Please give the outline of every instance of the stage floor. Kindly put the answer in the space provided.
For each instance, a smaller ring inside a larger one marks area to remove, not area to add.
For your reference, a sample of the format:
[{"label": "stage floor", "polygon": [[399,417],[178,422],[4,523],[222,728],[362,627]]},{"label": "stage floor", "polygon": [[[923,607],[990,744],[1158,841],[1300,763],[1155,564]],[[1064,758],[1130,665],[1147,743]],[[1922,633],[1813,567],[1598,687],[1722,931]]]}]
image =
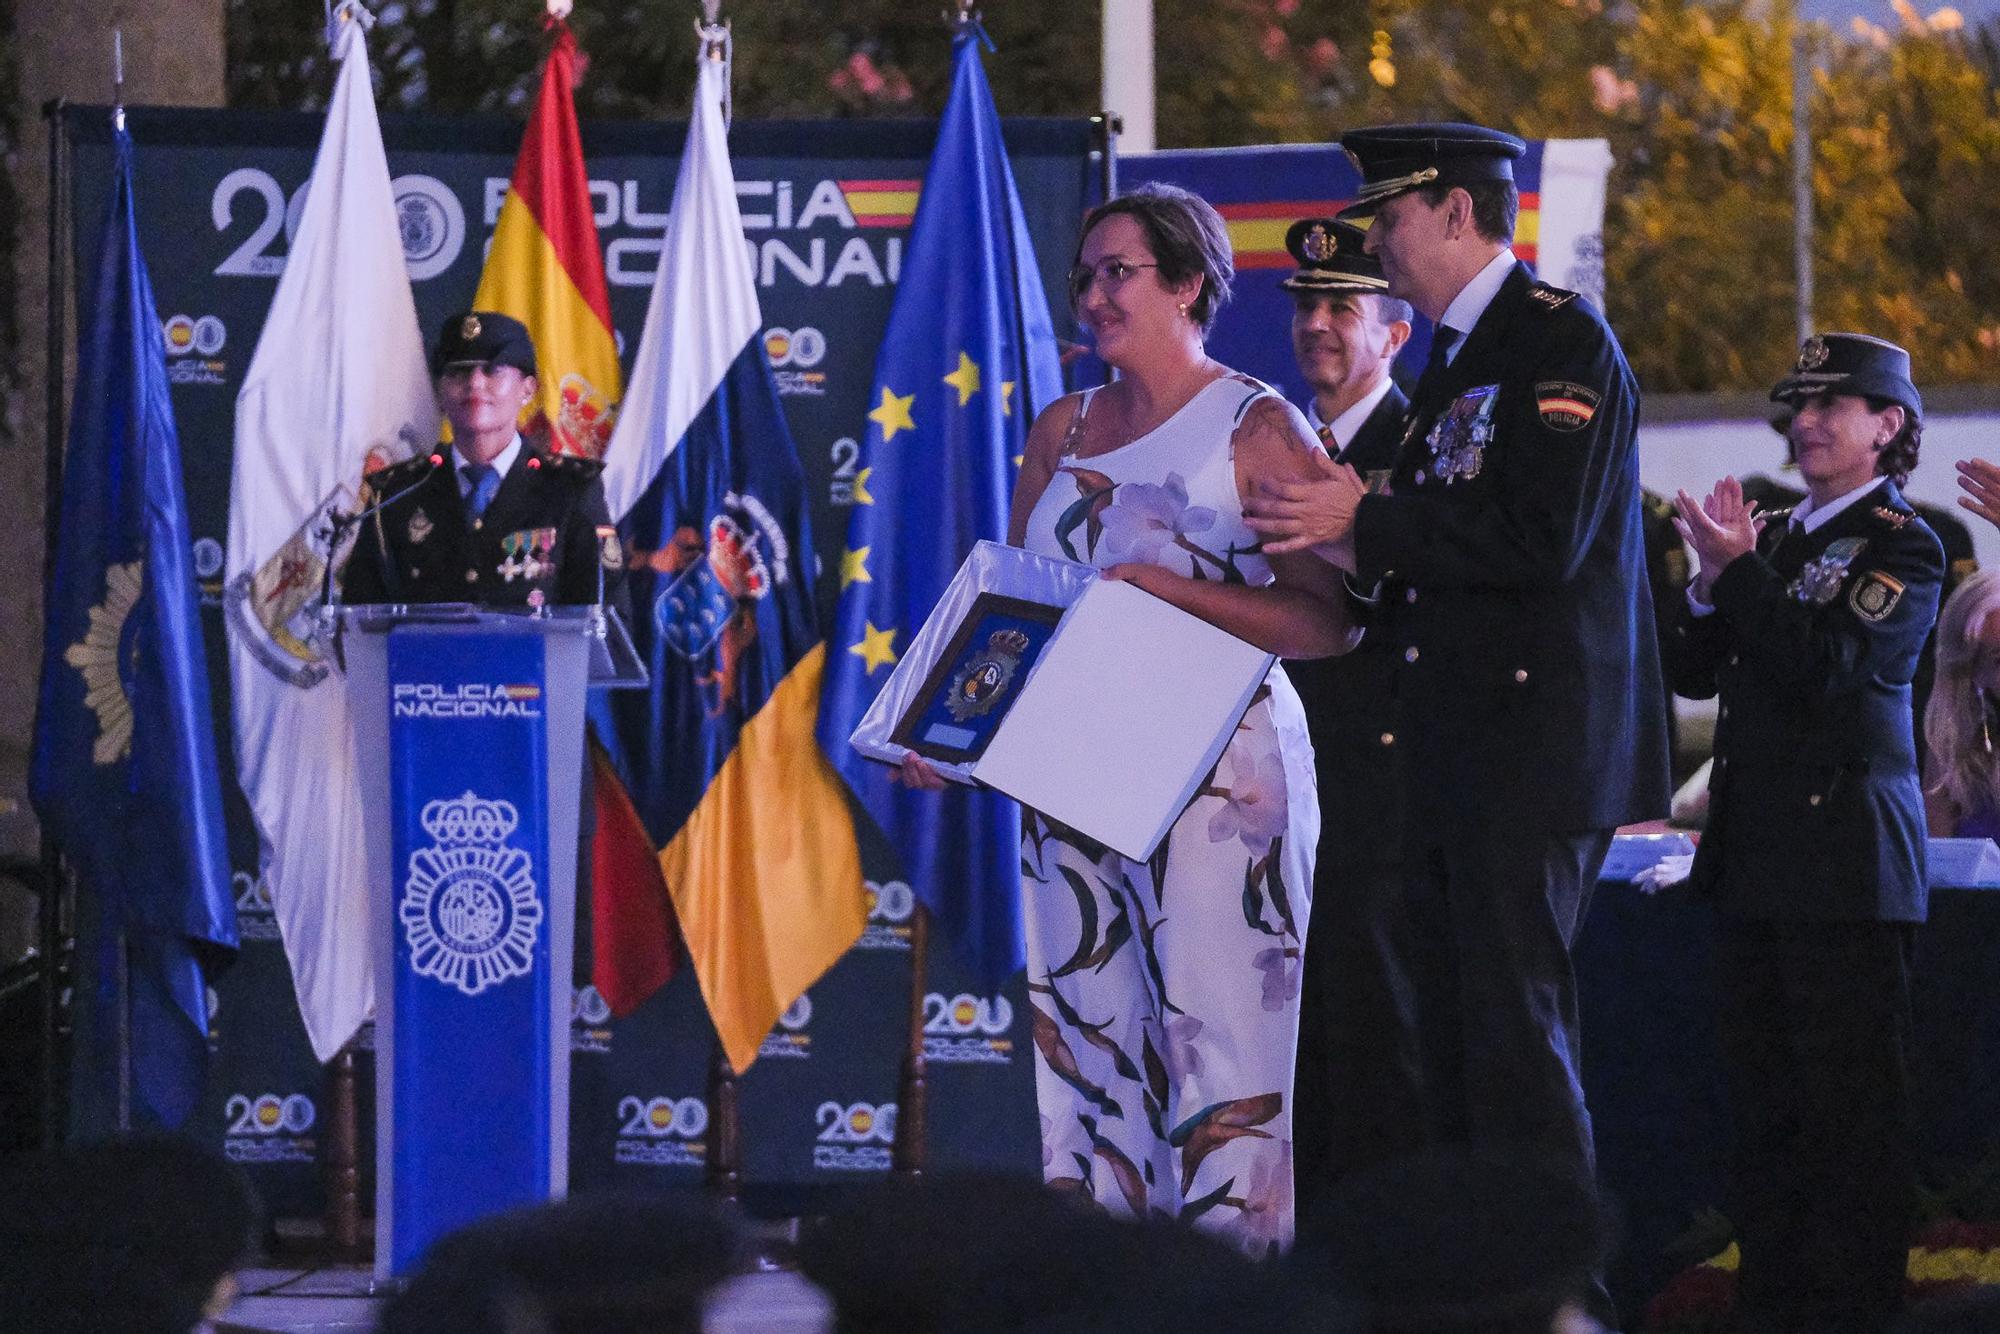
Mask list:
[{"label": "stage floor", "polygon": [[[371,1334],[379,1302],[369,1295],[370,1270],[353,1265],[312,1268],[256,1268],[240,1272],[242,1295],[213,1327],[215,1334]],[[821,1334],[831,1328],[831,1307],[824,1295],[796,1272],[772,1272],[738,1276],[717,1292],[704,1321],[705,1334]]]}]

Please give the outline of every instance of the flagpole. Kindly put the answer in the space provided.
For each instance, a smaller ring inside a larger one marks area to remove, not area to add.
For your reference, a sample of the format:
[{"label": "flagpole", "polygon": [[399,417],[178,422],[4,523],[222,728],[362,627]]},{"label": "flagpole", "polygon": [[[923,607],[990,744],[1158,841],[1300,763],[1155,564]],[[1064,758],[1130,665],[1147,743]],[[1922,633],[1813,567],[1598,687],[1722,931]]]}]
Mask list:
[{"label": "flagpole", "polygon": [[[132,1044],[131,943],[126,905],[122,895],[118,908],[117,941],[118,956],[117,975],[118,1128],[122,1134],[132,1130],[133,1049]],[[126,119],[122,96],[123,76],[122,28],[114,27],[112,32],[113,94],[112,122],[115,131],[124,132]]]},{"label": "flagpole", "polygon": [[924,1006],[928,972],[929,910],[919,902],[911,917],[911,976],[906,1018],[906,1047],[902,1064],[892,1165],[896,1177],[905,1181],[919,1180],[927,1168],[927,1065],[924,1028]]},{"label": "flagpole", "polygon": [[[69,143],[64,100],[58,97],[42,107],[49,132],[47,235],[48,304],[45,355],[45,534],[43,579],[44,607],[49,605],[61,533],[61,496],[66,432],[64,386],[66,371],[66,308],[70,292],[67,233]],[[60,1034],[60,954],[63,931],[61,905],[65,877],[59,850],[42,822],[39,846],[43,890],[38,902],[43,996],[43,1147],[52,1149],[62,1142],[62,1096],[57,1087],[57,1050]]]}]

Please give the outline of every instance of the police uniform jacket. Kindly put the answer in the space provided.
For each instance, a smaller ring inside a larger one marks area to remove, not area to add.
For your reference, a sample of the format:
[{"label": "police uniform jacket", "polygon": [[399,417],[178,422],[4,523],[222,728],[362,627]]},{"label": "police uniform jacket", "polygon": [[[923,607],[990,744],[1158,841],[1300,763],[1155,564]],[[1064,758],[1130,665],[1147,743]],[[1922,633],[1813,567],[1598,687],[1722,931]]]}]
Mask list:
[{"label": "police uniform jacket", "polygon": [[[599,600],[600,530],[611,527],[596,461],[549,453],[527,441],[479,520],[472,520],[460,495],[456,455],[448,445],[377,472],[370,477],[372,495],[381,508],[364,521],[343,579],[342,598],[349,603],[474,602],[489,606],[587,604]],[[614,556],[604,558],[614,569],[619,562]]]},{"label": "police uniform jacket", "polygon": [[1693,884],[1716,894],[1718,909],[1735,917],[1775,920],[1921,922],[1925,916],[1924,816],[1912,735],[1910,690],[1920,651],[1936,616],[1945,560],[1936,537],[1888,480],[1810,533],[1792,528],[1786,511],[1771,516],[1755,552],[1732,561],[1713,581],[1714,613],[1701,617],[1684,608],[1667,655],[1677,694],[1719,700],[1709,819],[1693,867]]},{"label": "police uniform jacket", "polygon": [[[1366,634],[1357,648],[1342,656],[1286,662],[1286,669],[1304,705],[1314,751],[1322,810],[1321,859],[1334,862],[1393,860],[1399,855],[1402,799],[1394,746],[1383,744],[1392,711],[1391,685],[1398,660],[1385,640]],[[1365,477],[1386,476],[1394,466],[1408,407],[1407,397],[1394,384],[1337,456],[1337,461],[1354,467]]]},{"label": "police uniform jacket", "polygon": [[1405,752],[1413,819],[1477,812],[1548,832],[1592,831],[1665,815],[1667,805],[1666,702],[1645,567],[1636,444],[1637,384],[1599,311],[1576,294],[1536,282],[1518,262],[1451,360],[1420,380],[1388,495],[1363,497],[1355,525],[1356,584],[1377,594],[1370,629],[1395,659],[1395,717],[1385,730]]}]

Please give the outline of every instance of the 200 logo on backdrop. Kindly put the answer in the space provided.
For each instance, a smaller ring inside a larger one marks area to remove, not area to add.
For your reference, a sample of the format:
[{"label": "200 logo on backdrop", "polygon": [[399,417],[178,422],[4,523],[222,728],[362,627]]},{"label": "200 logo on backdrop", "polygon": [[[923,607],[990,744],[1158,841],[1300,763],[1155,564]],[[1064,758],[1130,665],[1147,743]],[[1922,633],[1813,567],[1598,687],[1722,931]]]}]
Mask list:
[{"label": "200 logo on backdrop", "polygon": [[316,1161],[316,1144],[310,1134],[316,1122],[316,1106],[310,1098],[302,1093],[248,1095],[239,1093],[230,1096],[225,1103],[224,1153],[232,1162],[248,1164]]},{"label": "200 logo on backdrop", "polygon": [[838,1171],[886,1171],[890,1168],[897,1116],[897,1105],[893,1103],[875,1104],[860,1102],[845,1104],[830,1100],[821,1103],[815,1110],[814,1117],[817,1130],[813,1161],[815,1169]]},{"label": "200 logo on backdrop", "polygon": [[793,1059],[805,1059],[811,1055],[812,1036],[808,1030],[813,1012],[813,1004],[809,994],[801,994],[781,1016],[773,1030],[763,1039],[759,1053],[760,1058]]},{"label": "200 logo on backdrop", "polygon": [[1014,1042],[1006,1035],[1013,1022],[1014,1008],[1003,994],[983,997],[963,993],[949,998],[932,992],[924,998],[925,1054],[929,1062],[944,1064],[1008,1064],[1012,1058]]},{"label": "200 logo on backdrop", "polygon": [[913,891],[907,883],[899,881],[880,882],[866,881],[864,885],[868,903],[868,918],[857,948],[865,950],[894,950],[907,951],[910,947],[910,921],[916,906]]},{"label": "200 logo on backdrop", "polygon": [[705,1136],[709,1122],[709,1110],[701,1098],[656,1096],[649,1099],[628,1095],[620,1099],[615,1112],[619,1125],[613,1160],[621,1165],[700,1166],[706,1162]]}]

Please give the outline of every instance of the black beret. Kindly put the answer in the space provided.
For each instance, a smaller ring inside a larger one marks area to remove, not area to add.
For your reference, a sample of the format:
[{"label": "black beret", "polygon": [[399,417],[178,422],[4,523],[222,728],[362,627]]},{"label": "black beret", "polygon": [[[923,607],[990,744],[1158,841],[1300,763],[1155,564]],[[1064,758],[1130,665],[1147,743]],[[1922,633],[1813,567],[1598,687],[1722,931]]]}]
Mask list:
[{"label": "black beret", "polygon": [[498,312],[468,311],[453,315],[444,321],[432,352],[431,367],[434,376],[452,365],[478,363],[494,366],[512,366],[529,375],[537,374],[535,349],[528,331],[520,321]]}]

